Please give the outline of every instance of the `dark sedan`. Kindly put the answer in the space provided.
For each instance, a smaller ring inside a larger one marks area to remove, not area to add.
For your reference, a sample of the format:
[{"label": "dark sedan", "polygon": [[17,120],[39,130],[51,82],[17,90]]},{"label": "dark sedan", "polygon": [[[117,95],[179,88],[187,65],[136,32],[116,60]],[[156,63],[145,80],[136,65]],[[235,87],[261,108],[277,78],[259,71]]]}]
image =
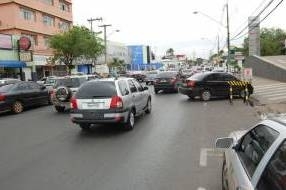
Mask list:
[{"label": "dark sedan", "polygon": [[40,85],[34,82],[17,82],[19,83],[11,84],[0,87],[0,112],[8,111],[12,111],[14,113],[21,113],[24,109],[26,107],[47,104],[49,103],[49,95],[48,91],[45,86]]},{"label": "dark sedan", "polygon": [[[199,96],[202,100],[207,101],[211,99],[213,97],[229,97],[230,91],[230,87],[229,82],[234,80],[236,84],[242,84],[240,85],[236,85],[232,86],[234,96],[238,96],[243,97],[245,94],[245,85],[238,79],[234,76],[228,73],[224,72],[206,72],[204,73],[199,73],[194,75],[186,80],[179,88],[179,92],[182,94],[189,96],[190,98],[194,98]],[[253,89],[252,85],[248,83],[247,86],[248,93],[251,94],[253,93]]]},{"label": "dark sedan", "polygon": [[156,94],[161,90],[170,92],[176,92],[178,91],[178,87],[181,82],[181,80],[178,74],[178,72],[174,71],[165,71],[167,72],[162,72],[157,75],[155,80],[154,83],[154,90]]}]

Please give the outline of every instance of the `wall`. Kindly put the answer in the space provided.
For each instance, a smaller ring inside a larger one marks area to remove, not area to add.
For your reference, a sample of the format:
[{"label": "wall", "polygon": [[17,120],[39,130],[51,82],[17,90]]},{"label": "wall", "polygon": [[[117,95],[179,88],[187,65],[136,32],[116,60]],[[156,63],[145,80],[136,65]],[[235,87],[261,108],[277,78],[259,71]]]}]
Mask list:
[{"label": "wall", "polygon": [[245,67],[249,67],[253,69],[253,75],[261,77],[279,81],[286,82],[286,70],[269,63],[263,60],[262,60],[257,56],[250,56],[246,59],[245,63]]}]

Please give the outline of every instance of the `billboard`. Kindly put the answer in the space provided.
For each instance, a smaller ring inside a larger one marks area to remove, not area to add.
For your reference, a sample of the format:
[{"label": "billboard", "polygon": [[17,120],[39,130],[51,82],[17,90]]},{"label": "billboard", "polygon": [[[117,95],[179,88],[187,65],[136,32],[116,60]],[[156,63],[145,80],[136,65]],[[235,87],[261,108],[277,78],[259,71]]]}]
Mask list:
[{"label": "billboard", "polygon": [[144,59],[143,56],[144,58],[143,47],[145,46],[129,46],[129,47],[131,51],[131,64],[142,64],[144,63]]},{"label": "billboard", "polygon": [[12,43],[12,37],[11,35],[1,34],[0,35],[0,49],[11,49],[13,48]]}]

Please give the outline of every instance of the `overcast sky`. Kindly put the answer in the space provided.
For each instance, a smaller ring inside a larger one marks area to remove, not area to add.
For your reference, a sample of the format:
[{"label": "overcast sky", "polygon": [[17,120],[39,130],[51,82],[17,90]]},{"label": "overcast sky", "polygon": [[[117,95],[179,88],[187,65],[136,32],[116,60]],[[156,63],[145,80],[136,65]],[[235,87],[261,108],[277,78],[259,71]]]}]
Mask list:
[{"label": "overcast sky", "polygon": [[[217,48],[217,35],[219,35],[221,48],[225,45],[226,39],[226,29],[222,26],[226,24],[226,9],[224,8],[227,0],[140,0],[73,0],[73,19],[75,25],[84,25],[90,28],[90,24],[86,19],[102,17],[104,22],[94,22],[93,28],[97,33],[101,28],[96,27],[101,24],[112,24],[112,27],[108,27],[108,39],[114,41],[125,43],[127,45],[150,45],[157,55],[162,55],[169,48],[173,48],[177,54],[181,53],[193,57],[207,57],[212,49],[214,53]],[[229,0],[230,34],[231,38],[243,29],[247,24],[247,18],[252,15],[256,15],[272,0]],[[261,27],[278,27],[286,30],[286,4],[284,1],[266,20],[261,23]],[[273,2],[260,17],[261,19],[275,7],[281,0],[274,0]],[[231,44],[241,44],[242,37],[240,40],[231,41]],[[200,14],[192,14],[197,10]],[[113,32],[118,29],[121,32]],[[246,29],[242,34],[247,33]],[[217,24],[213,19],[219,22]]]}]

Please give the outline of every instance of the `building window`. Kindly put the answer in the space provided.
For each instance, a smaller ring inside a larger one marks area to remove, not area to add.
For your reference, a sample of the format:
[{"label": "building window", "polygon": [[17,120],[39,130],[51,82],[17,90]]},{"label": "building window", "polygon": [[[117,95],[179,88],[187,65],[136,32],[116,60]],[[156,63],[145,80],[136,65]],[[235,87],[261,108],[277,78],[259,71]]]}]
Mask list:
[{"label": "building window", "polygon": [[44,37],[44,46],[48,48],[49,48],[49,42],[50,38],[48,37]]},{"label": "building window", "polygon": [[54,19],[55,18],[47,15],[43,15],[43,21],[44,25],[50,26],[54,26],[54,21],[55,23]]},{"label": "building window", "polygon": [[68,22],[62,21],[63,22],[59,22],[58,25],[59,29],[64,31],[68,31],[70,27],[70,24]]},{"label": "building window", "polygon": [[31,10],[24,8],[20,8],[21,17],[26,20],[30,20],[35,21],[36,20],[35,16],[35,12]]},{"label": "building window", "polygon": [[63,1],[59,1],[59,6],[60,10],[69,12],[70,11],[69,7],[70,8],[69,4],[68,4]]},{"label": "building window", "polygon": [[54,1],[52,0],[40,0],[44,3],[50,5],[54,5]]},{"label": "building window", "polygon": [[36,45],[37,47],[38,43],[37,35],[29,34],[25,33],[21,33],[22,36],[28,37],[31,41],[32,46]]}]

